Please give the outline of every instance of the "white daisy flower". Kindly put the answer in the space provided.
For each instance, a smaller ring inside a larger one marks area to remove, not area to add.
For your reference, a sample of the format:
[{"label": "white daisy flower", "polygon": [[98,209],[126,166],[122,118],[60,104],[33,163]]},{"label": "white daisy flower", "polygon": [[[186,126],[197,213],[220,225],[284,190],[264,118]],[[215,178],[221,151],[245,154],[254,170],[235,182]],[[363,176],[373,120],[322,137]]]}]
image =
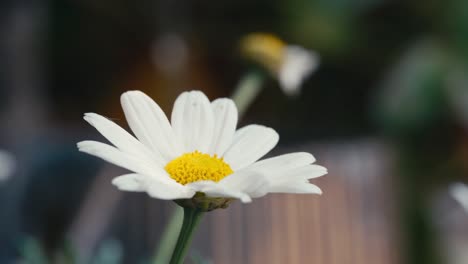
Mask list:
[{"label": "white daisy flower", "polygon": [[253,33],[244,37],[241,41],[241,51],[245,57],[257,63],[266,69],[278,80],[280,87],[287,96],[295,96],[300,93],[302,84],[306,78],[316,71],[319,65],[320,57],[318,53],[300,46],[288,44],[273,34],[263,33]]},{"label": "white daisy flower", "polygon": [[269,193],[312,193],[321,194],[321,190],[307,180],[327,174],[327,168],[312,164],[315,160],[311,154],[302,152],[287,154],[258,161],[276,145],[279,139],[278,134],[271,128],[260,125],[249,125],[236,130],[238,115],[237,109],[232,99],[222,98],[210,102],[201,91],[184,92],[175,101],[170,122],[156,102],[141,91],[128,91],[121,96],[121,103],[128,123],[136,138],[107,118],[94,113],[88,113],[83,117],[114,145],[93,141],[83,141],[78,143],[78,150],[101,158],[133,172],[116,178],[111,182],[122,191],[146,192],[152,197],[167,200],[177,200],[185,206],[197,206],[208,201],[210,204],[208,210],[226,206],[234,198],[246,202]]}]

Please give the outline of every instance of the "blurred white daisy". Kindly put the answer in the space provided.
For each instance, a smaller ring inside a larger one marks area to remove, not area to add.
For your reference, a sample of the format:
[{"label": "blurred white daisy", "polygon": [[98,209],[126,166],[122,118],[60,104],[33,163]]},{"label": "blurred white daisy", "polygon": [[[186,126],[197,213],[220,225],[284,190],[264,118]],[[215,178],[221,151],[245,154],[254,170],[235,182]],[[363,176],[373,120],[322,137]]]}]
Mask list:
[{"label": "blurred white daisy", "polygon": [[16,165],[16,162],[13,156],[9,153],[5,151],[0,150],[0,182],[6,180],[12,175]]},{"label": "blurred white daisy", "polygon": [[274,35],[266,33],[252,33],[243,38],[241,42],[241,49],[245,57],[256,62],[266,68],[279,82],[281,88],[286,95],[291,96],[299,95],[303,81],[309,76],[318,68],[320,58],[318,53],[314,51],[306,49],[300,46],[287,44]]},{"label": "blurred white daisy", "polygon": [[[93,113],[87,113],[84,118],[115,146],[93,141],[83,141],[78,143],[79,150],[101,158],[133,172],[116,178],[111,182],[122,191],[146,192],[154,198],[192,202],[198,198],[207,198],[213,201],[219,198],[236,198],[244,202],[250,202],[252,198],[261,197],[268,193],[313,193],[320,194],[321,190],[316,185],[310,184],[308,180],[328,173],[326,168],[312,164],[315,160],[311,154],[302,152],[283,155],[258,161],[276,145],[279,139],[278,134],[271,128],[259,125],[249,125],[236,130],[238,115],[236,106],[231,99],[221,98],[212,102],[200,91],[183,92],[175,101],[170,122],[161,109],[150,97],[139,91],[128,91],[121,96],[121,103],[128,123],[136,138],[115,123],[100,115]],[[221,199],[221,203],[214,207],[224,207],[227,200]]]}]

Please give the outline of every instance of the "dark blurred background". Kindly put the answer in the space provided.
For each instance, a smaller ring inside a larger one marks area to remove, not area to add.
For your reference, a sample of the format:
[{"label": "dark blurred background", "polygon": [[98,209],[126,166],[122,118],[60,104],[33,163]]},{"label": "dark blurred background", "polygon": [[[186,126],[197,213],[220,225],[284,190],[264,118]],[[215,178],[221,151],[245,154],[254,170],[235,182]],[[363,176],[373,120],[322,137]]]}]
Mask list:
[{"label": "dark blurred background", "polygon": [[270,32],[286,41],[318,52],[321,57],[319,69],[304,82],[300,96],[286,97],[273,77],[264,83],[264,89],[246,113],[240,124],[259,123],[274,127],[282,137],[275,154],[291,151],[311,151],[330,174],[316,181],[325,193],[321,196],[271,195],[247,205],[234,204],[230,209],[213,212],[205,219],[192,247],[191,263],[209,263],[192,256],[216,263],[357,263],[419,263],[423,264],[468,263],[468,215],[448,194],[448,185],[456,181],[468,181],[468,0],[392,1],[388,0],[192,1],[171,0],[155,1],[64,0],[36,1],[3,0],[0,4],[0,147],[12,154],[16,161],[15,171],[0,183],[0,263],[48,263],[47,258],[59,263],[73,263],[71,259],[80,259],[77,263],[149,263],[174,204],[152,199],[143,194],[117,192],[109,182],[123,170],[77,151],[75,143],[85,139],[103,139],[81,118],[85,112],[98,112],[127,128],[119,102],[120,93],[133,89],[142,90],[154,98],[166,113],[170,113],[173,101],[183,90],[200,89],[212,99],[231,95],[238,81],[249,69],[249,64],[239,51],[239,40],[251,32]]}]

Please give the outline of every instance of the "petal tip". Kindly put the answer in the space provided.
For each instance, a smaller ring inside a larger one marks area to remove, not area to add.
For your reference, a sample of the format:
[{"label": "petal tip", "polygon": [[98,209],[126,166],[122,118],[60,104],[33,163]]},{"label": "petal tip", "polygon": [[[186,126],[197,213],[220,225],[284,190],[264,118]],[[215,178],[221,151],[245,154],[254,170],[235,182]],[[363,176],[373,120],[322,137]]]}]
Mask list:
[{"label": "petal tip", "polygon": [[244,195],[240,197],[241,202],[244,203],[251,203],[252,201],[251,197],[247,195]]},{"label": "petal tip", "polygon": [[199,90],[193,90],[188,92],[190,96],[194,96],[192,97],[198,99],[196,100],[204,101],[209,103],[210,101],[206,94]]},{"label": "petal tip", "polygon": [[97,114],[89,112],[87,114],[86,112],[83,116],[83,119],[87,122],[91,124],[93,117]]},{"label": "petal tip", "polygon": [[308,154],[308,158],[310,163],[308,164],[311,164],[315,162],[316,160],[315,156],[310,153],[306,153]]},{"label": "petal tip", "polygon": [[232,108],[236,110],[237,112],[237,107],[235,103],[232,99],[228,98],[218,98],[214,100],[211,103],[215,109],[219,109]]},{"label": "petal tip", "polygon": [[127,91],[123,93],[122,93],[120,98],[121,102],[122,103],[130,99],[130,97],[143,96],[148,96],[145,93],[139,90],[129,90],[131,91]]},{"label": "petal tip", "polygon": [[79,151],[82,151],[88,147],[88,143],[89,141],[84,140],[86,141],[81,141],[77,143],[76,144],[77,147]]},{"label": "petal tip", "polygon": [[313,189],[313,191],[311,193],[319,195],[322,195],[323,193],[323,191],[317,186],[313,184],[311,184]]},{"label": "petal tip", "polygon": [[200,90],[190,90],[188,91],[187,92],[187,93],[196,95],[200,95],[207,96]]}]

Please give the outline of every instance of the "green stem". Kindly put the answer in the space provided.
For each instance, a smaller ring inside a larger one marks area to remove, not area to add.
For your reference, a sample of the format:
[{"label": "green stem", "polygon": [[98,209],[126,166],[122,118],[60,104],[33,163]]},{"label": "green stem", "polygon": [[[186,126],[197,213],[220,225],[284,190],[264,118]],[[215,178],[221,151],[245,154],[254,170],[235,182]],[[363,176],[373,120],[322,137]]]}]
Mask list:
[{"label": "green stem", "polygon": [[155,255],[153,259],[153,264],[164,264],[169,262],[172,253],[175,247],[177,240],[177,238],[180,232],[183,221],[184,212],[182,207],[176,205],[172,213],[160,240],[160,243],[156,251]]},{"label": "green stem", "polygon": [[188,250],[196,228],[198,225],[202,217],[204,212],[198,209],[190,208],[184,208],[184,215],[182,227],[174,250],[171,259],[170,264],[182,264],[184,260]]},{"label": "green stem", "polygon": [[251,70],[240,80],[231,98],[235,102],[238,109],[239,115],[239,119],[243,116],[246,111],[256,98],[262,89],[264,80],[266,75],[258,70]]}]

